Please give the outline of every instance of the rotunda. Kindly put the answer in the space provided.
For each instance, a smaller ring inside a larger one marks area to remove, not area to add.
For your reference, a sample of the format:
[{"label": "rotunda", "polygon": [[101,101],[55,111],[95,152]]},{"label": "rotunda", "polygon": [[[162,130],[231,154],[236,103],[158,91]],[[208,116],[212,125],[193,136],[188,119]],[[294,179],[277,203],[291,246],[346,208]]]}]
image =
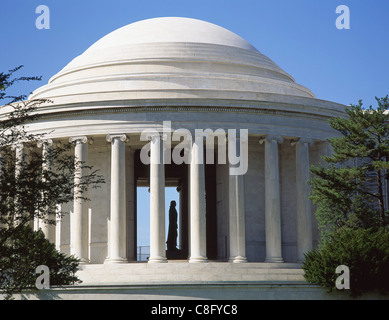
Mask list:
[{"label": "rotunda", "polygon": [[[60,221],[46,233],[62,252],[76,255],[83,261],[79,273],[84,285],[111,285],[195,283],[279,281],[303,281],[299,263],[307,250],[314,248],[318,241],[318,232],[308,190],[309,166],[320,161],[320,156],[327,153],[326,139],[334,134],[327,121],[330,117],[343,115],[344,105],[316,99],[314,94],[241,37],[219,26],[195,19],[169,17],[144,20],[120,28],[103,37],[51,78],[48,83],[33,92],[29,99],[46,98],[54,101],[40,106],[41,119],[28,128],[35,133],[49,132],[48,137],[53,141],[74,141],[75,154],[102,174],[107,182],[89,194],[91,201],[68,204],[71,214]],[[136,193],[139,186],[148,186],[150,194],[150,253],[147,263],[137,263],[137,221],[143,213],[137,212]],[[166,186],[175,186],[179,192],[177,254],[170,255],[166,250],[165,202],[164,191]],[[184,139],[187,143],[179,149]]]}]

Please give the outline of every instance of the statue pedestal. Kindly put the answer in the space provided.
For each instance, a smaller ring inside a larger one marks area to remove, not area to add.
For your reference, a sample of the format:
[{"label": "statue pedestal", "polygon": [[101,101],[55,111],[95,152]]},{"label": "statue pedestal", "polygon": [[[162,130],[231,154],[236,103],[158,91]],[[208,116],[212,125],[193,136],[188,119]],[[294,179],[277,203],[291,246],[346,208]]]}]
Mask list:
[{"label": "statue pedestal", "polygon": [[183,254],[182,250],[178,249],[170,249],[166,250],[166,258],[169,259],[185,259],[188,257],[184,257]]}]

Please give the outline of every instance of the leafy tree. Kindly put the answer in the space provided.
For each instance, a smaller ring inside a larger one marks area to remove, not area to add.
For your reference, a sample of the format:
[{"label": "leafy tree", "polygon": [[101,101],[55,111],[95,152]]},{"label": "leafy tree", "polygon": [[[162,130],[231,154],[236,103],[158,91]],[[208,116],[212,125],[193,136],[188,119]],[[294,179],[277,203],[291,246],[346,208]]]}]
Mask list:
[{"label": "leafy tree", "polygon": [[336,278],[340,276],[335,271],[338,266],[345,265],[350,269],[350,295],[357,296],[367,292],[378,292],[386,295],[389,291],[389,232],[382,227],[375,229],[371,229],[343,227],[331,234],[324,245],[317,250],[311,250],[306,255],[302,267],[305,271],[304,276],[308,282],[318,284],[326,288],[329,293],[336,288]]},{"label": "leafy tree", "polygon": [[[63,216],[69,212],[56,212],[57,205],[71,202],[75,198],[87,200],[86,191],[91,187],[98,187],[103,181],[102,177],[91,167],[75,159],[71,151],[73,147],[68,143],[47,149],[43,157],[41,149],[37,148],[37,142],[46,139],[46,134],[31,134],[25,129],[25,125],[40,118],[36,110],[41,104],[51,102],[45,99],[27,100],[25,95],[17,96],[7,95],[6,90],[19,81],[27,81],[40,80],[40,77],[23,77],[13,78],[12,75],[22,67],[18,67],[6,73],[0,73],[0,101],[4,100],[3,114],[10,110],[0,121],[0,289],[6,293],[6,298],[11,298],[13,294],[27,288],[34,289],[37,276],[34,271],[38,265],[46,265],[50,268],[51,283],[55,285],[65,285],[79,281],[74,275],[79,261],[74,257],[67,257],[56,250],[55,246],[43,237],[42,231],[33,231],[31,227],[34,220],[49,224],[56,224],[56,215]],[[87,172],[77,183],[74,179],[75,166],[85,168]],[[15,152],[22,145],[27,152]]]},{"label": "leafy tree", "polygon": [[12,245],[2,245],[0,259],[1,270],[0,279],[6,299],[12,299],[15,293],[22,293],[25,289],[36,290],[36,281],[39,274],[35,274],[37,266],[44,265],[48,267],[50,274],[49,273],[50,286],[59,286],[77,283],[81,281],[75,276],[78,266],[79,260],[73,256],[68,256],[56,250],[55,245],[46,239],[42,230],[35,231],[29,226],[21,226],[18,231],[13,233],[7,240],[8,243],[12,243]]},{"label": "leafy tree", "polygon": [[338,136],[328,139],[332,150],[332,155],[321,157],[326,164],[310,167],[313,174],[310,182],[311,188],[311,199],[317,206],[316,215],[321,232],[321,239],[318,249],[307,253],[303,265],[305,272],[305,277],[309,282],[319,284],[327,288],[335,288],[335,280],[338,276],[335,272],[337,266],[343,264],[348,266],[350,270],[351,293],[358,294],[372,290],[389,291],[389,283],[387,272],[389,265],[389,244],[388,211],[385,207],[385,188],[389,175],[389,112],[389,97],[376,98],[378,104],[377,108],[370,107],[365,110],[361,101],[357,104],[346,108],[347,117],[338,117],[330,119],[330,126],[339,132]]},{"label": "leafy tree", "polygon": [[311,183],[311,199],[318,206],[316,214],[324,239],[326,235],[343,226],[368,228],[388,225],[388,211],[384,206],[385,184],[388,180],[389,158],[389,97],[377,98],[378,106],[375,110],[371,105],[368,109],[364,109],[361,101],[356,105],[352,105],[346,109],[347,118],[336,117],[329,120],[331,127],[339,132],[339,136],[328,139],[332,149],[332,155],[323,157],[325,164],[311,167],[312,176]]}]

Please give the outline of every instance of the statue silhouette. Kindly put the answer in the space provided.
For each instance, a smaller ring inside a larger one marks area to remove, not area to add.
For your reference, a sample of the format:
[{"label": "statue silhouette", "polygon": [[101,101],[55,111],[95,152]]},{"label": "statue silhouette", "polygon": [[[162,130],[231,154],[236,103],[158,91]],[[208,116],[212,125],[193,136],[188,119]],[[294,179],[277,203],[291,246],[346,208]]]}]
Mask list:
[{"label": "statue silhouette", "polygon": [[173,199],[170,204],[169,213],[169,225],[167,242],[167,250],[169,251],[173,251],[178,250],[177,247],[177,237],[178,233],[177,231],[178,227],[177,218],[176,203]]}]

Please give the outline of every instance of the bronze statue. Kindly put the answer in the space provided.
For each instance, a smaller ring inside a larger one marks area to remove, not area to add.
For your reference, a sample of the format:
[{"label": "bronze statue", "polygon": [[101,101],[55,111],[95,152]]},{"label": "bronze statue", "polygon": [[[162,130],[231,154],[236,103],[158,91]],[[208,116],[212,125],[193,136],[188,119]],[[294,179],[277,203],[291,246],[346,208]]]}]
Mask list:
[{"label": "bronze statue", "polygon": [[172,251],[177,250],[177,237],[178,233],[177,231],[178,227],[177,218],[176,203],[173,199],[170,204],[169,213],[169,225],[167,242],[167,249],[168,251]]}]

